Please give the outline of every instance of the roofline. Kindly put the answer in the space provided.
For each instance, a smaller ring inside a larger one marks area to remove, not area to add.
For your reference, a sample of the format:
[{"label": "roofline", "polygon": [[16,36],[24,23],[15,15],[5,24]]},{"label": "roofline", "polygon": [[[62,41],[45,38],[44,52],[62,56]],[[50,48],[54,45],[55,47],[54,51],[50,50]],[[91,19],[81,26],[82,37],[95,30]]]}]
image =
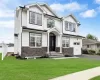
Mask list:
[{"label": "roofline", "polygon": [[82,25],[80,23],[72,13],[62,18],[70,17],[69,16],[73,17],[73,19],[77,22],[78,26]]},{"label": "roofline", "polygon": [[100,44],[99,42],[95,43],[87,43],[82,45],[91,45],[96,44]]},{"label": "roofline", "polygon": [[50,16],[56,18],[60,19],[61,21],[62,18],[55,16],[54,16],[47,14],[44,13],[44,15]]},{"label": "roofline", "polygon": [[49,7],[47,3],[43,3],[45,4],[39,4],[41,5],[45,5],[54,15],[58,17],[56,13],[50,8],[52,7]]},{"label": "roofline", "polygon": [[63,35],[73,36],[77,37],[86,38],[83,36],[77,35],[67,34],[63,33]]},{"label": "roofline", "polygon": [[48,31],[46,30],[41,30],[29,28],[25,27],[27,26],[22,26],[22,29],[31,30],[39,31],[46,32]]}]

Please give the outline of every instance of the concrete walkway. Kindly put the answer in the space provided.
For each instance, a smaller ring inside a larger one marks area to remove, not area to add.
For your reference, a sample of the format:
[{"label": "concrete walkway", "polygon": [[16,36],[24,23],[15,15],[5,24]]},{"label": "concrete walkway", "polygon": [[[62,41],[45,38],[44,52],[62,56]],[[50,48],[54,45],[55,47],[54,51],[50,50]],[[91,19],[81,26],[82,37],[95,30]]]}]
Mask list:
[{"label": "concrete walkway", "polygon": [[70,74],[63,76],[52,79],[49,80],[88,80],[92,78],[100,75],[100,67],[95,67],[97,68],[94,68],[82,71]]},{"label": "concrete walkway", "polygon": [[80,58],[78,57],[62,57],[58,58],[51,58],[56,60],[61,59],[65,59],[76,58]]}]

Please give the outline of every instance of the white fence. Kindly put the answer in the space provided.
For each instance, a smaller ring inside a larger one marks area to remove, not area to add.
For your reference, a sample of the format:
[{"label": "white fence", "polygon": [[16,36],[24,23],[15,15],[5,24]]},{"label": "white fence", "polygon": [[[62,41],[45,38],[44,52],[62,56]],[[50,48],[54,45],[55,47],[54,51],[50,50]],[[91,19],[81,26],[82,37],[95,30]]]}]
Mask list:
[{"label": "white fence", "polygon": [[8,50],[7,49],[8,47],[9,46],[4,43],[2,43],[2,61],[6,55]]},{"label": "white fence", "polygon": [[0,53],[2,53],[2,60],[3,60],[7,53],[10,52],[14,52],[14,46],[12,47],[8,47],[8,45],[4,43],[2,43],[2,47],[0,47]]}]

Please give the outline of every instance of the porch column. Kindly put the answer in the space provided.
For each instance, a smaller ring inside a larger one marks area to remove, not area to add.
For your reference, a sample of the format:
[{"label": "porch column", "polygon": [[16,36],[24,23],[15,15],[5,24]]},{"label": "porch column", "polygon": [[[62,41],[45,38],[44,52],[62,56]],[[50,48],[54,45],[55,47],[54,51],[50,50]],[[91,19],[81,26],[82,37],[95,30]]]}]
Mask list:
[{"label": "porch column", "polygon": [[47,36],[48,36],[47,44],[48,44],[47,48],[47,52],[49,55],[49,31]]},{"label": "porch column", "polygon": [[62,53],[62,34],[60,34],[60,53]]}]

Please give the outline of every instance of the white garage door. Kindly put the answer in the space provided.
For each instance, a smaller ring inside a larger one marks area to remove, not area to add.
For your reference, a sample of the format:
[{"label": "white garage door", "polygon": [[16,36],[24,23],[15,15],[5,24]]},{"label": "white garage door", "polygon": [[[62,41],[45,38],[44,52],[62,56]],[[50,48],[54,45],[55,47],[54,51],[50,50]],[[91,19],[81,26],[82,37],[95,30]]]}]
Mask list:
[{"label": "white garage door", "polygon": [[74,55],[81,55],[81,49],[80,42],[75,42],[73,43],[74,47]]}]

